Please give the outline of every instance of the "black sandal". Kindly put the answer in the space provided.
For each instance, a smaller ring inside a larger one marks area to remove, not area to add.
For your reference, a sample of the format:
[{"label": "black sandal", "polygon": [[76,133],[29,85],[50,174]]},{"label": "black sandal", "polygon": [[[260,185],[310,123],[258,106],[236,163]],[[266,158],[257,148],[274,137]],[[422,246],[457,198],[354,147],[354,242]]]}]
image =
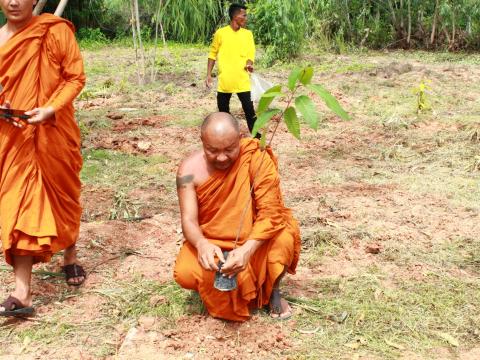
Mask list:
[{"label": "black sandal", "polygon": [[[70,264],[62,267],[62,270],[65,274],[66,281],[68,285],[73,286],[79,286],[83,284],[86,278],[86,273],[82,266],[77,264]],[[74,278],[78,278],[79,277],[83,277],[83,281],[76,283],[70,282],[70,280]]]},{"label": "black sandal", "polygon": [[10,296],[0,305],[6,310],[0,312],[0,316],[7,317],[26,317],[30,316],[34,314],[34,308],[29,306],[24,306],[16,297]]}]

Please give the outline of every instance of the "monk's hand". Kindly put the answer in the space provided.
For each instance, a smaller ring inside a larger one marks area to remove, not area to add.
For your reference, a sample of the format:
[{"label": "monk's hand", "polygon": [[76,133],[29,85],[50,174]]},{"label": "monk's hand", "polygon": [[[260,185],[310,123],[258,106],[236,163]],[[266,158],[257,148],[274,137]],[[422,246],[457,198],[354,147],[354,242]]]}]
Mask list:
[{"label": "monk's hand", "polygon": [[[12,118],[3,118],[1,119],[12,125],[19,128],[22,128],[23,126],[21,123]],[[11,107],[10,101],[7,100],[3,105],[0,105],[0,108],[6,109],[10,109]]]},{"label": "monk's hand", "polygon": [[30,124],[34,125],[38,125],[42,123],[51,118],[55,113],[55,112],[54,108],[50,106],[51,107],[41,107],[25,112],[25,114],[31,116],[27,121]]},{"label": "monk's hand", "polygon": [[230,251],[226,261],[223,265],[221,269],[221,273],[225,276],[232,277],[242,271],[246,268],[249,262],[252,252],[248,247],[242,246],[238,248]]},{"label": "monk's hand", "polygon": [[225,260],[221,248],[211,243],[206,239],[202,241],[197,245],[198,260],[200,264],[203,268],[207,270],[218,271],[219,269],[217,264],[215,260],[215,255],[221,262],[225,262]]}]

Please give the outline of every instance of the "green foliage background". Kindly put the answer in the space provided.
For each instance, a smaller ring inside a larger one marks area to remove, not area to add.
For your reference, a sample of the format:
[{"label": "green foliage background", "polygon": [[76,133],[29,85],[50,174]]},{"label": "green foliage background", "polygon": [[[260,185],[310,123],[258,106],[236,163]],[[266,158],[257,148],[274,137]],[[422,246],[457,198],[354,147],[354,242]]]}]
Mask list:
[{"label": "green foliage background", "polygon": [[[408,48],[462,50],[480,50],[480,1],[476,0],[288,0],[237,0],[249,7],[250,20],[249,27],[253,30],[257,42],[265,46],[267,63],[277,60],[287,60],[298,55],[306,43],[313,43],[328,50],[341,51],[349,46],[379,49],[386,48]],[[231,2],[227,0],[138,0],[144,37],[152,37],[155,32],[155,21],[159,20],[162,25],[167,39],[185,43],[208,43],[216,29],[228,22],[227,9]],[[99,29],[96,33],[89,30],[80,31],[80,37],[92,38],[97,35],[112,39],[130,36],[131,0],[76,0],[69,3],[64,16],[74,22],[78,29]],[[55,1],[50,0],[45,11],[53,11]]]}]

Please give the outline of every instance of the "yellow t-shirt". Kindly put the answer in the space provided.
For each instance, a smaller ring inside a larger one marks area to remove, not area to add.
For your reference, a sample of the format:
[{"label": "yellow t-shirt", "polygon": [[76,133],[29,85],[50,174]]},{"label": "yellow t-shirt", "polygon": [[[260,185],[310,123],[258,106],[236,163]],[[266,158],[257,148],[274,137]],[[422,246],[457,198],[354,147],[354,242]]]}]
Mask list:
[{"label": "yellow t-shirt", "polygon": [[216,60],[218,65],[218,92],[234,93],[250,91],[251,87],[249,73],[244,69],[248,60],[254,61],[255,53],[255,46],[252,32],[241,27],[237,32],[233,30],[230,25],[228,25],[219,29],[215,32],[209,55],[209,59]]}]

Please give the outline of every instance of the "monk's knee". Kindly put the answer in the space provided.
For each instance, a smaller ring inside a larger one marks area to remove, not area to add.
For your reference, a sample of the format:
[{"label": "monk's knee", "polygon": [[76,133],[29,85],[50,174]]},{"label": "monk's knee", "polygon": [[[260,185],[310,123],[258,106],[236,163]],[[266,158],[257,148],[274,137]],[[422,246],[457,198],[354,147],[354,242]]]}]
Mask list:
[{"label": "monk's knee", "polygon": [[295,240],[290,234],[285,233],[272,240],[274,241],[268,252],[267,257],[267,261],[270,263],[280,263],[286,265],[290,264],[291,260],[294,255],[294,244]]},{"label": "monk's knee", "polygon": [[175,266],[174,273],[174,279],[181,287],[186,289],[197,290],[198,286],[198,282],[195,278],[193,273],[188,271],[188,269],[179,269]]}]

